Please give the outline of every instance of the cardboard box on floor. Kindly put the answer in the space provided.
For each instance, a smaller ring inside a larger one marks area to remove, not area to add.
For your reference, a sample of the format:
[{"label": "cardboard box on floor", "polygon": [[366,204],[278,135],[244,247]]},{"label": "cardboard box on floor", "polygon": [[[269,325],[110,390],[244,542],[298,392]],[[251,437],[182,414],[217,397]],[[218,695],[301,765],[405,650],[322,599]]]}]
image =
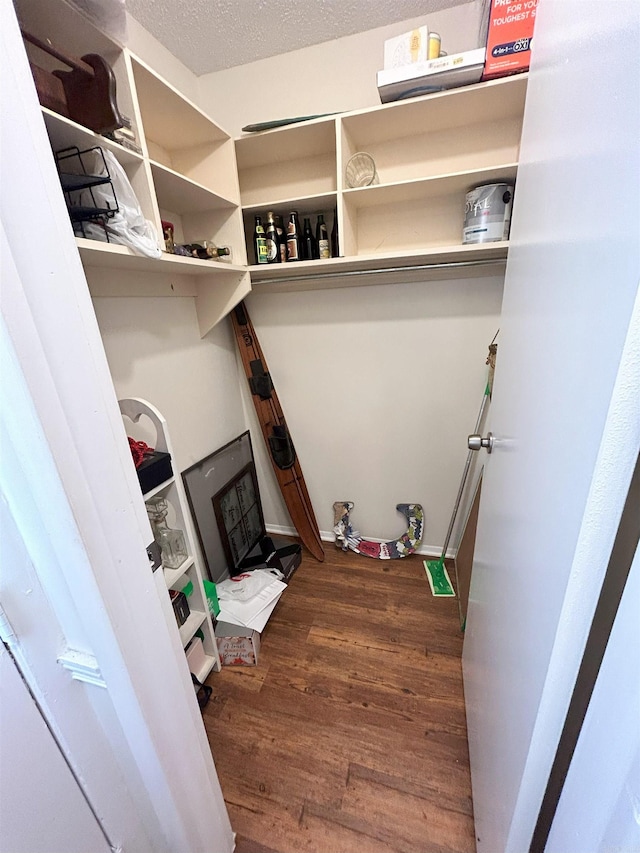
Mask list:
[{"label": "cardboard box on floor", "polygon": [[250,628],[220,621],[215,624],[215,636],[222,665],[256,665],[258,661],[258,654],[260,646],[260,633]]}]

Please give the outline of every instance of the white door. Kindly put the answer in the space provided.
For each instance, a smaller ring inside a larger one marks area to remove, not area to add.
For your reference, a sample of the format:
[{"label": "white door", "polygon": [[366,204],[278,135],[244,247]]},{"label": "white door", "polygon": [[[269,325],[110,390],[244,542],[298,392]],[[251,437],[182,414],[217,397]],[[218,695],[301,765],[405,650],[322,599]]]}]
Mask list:
[{"label": "white door", "polygon": [[640,149],[640,78],[622,45],[638,46],[640,7],[635,0],[603,4],[590,0],[542,0],[538,10],[518,178],[489,430],[496,436],[493,451],[486,459],[463,658],[478,853],[523,853],[528,850],[624,499],[638,451],[640,416],[639,338],[638,327]]},{"label": "white door", "polygon": [[76,780],[8,651],[0,642],[0,753],[2,757],[2,771],[8,781],[2,788],[0,803],[0,852],[9,853],[110,853],[113,849],[107,841],[101,827]]}]

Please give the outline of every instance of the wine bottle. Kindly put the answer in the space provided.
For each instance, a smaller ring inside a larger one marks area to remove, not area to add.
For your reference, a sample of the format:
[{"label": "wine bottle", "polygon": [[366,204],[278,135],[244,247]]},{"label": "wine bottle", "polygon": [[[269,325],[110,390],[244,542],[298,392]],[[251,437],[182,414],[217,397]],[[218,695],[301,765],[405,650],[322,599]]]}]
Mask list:
[{"label": "wine bottle", "polygon": [[330,247],[328,231],[325,223],[323,214],[319,214],[317,218],[316,231],[317,252],[320,259],[326,259],[330,258]]},{"label": "wine bottle", "polygon": [[338,226],[337,209],[334,209],[334,216],[332,229],[331,236],[331,257],[335,258],[339,256]]},{"label": "wine bottle", "polygon": [[208,259],[208,255],[204,247],[197,244],[183,244],[183,248],[193,257],[203,259]]},{"label": "wine bottle", "polygon": [[277,230],[275,223],[275,217],[273,212],[269,211],[267,214],[267,223],[265,232],[267,247],[267,260],[269,264],[280,263],[281,260]]},{"label": "wine bottle", "polygon": [[255,216],[254,239],[254,246],[257,264],[264,264],[268,263],[267,250],[267,243],[264,228],[262,224],[262,220],[260,216]]},{"label": "wine bottle", "polygon": [[288,259],[287,254],[287,242],[283,223],[282,216],[276,214],[275,219],[276,228],[278,236],[278,240],[281,262],[287,262]]},{"label": "wine bottle", "polygon": [[292,211],[287,225],[287,252],[289,261],[297,261],[301,259],[301,246],[298,215],[298,211]]},{"label": "wine bottle", "polygon": [[312,260],[318,258],[317,243],[313,234],[309,217],[305,217],[303,227],[303,237],[302,241],[303,249],[303,258],[306,260]]},{"label": "wine bottle", "polygon": [[[196,240],[191,245],[192,255],[205,259],[221,260],[231,262],[232,258],[232,252],[230,246],[220,246],[209,240]],[[200,252],[200,249],[205,250]]]}]

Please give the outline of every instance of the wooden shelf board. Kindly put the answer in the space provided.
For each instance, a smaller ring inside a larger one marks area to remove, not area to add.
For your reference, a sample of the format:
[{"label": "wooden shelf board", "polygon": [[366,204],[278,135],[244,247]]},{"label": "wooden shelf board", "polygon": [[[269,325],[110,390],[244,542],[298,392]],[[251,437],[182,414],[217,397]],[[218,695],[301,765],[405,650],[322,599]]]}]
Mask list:
[{"label": "wooden shelf board", "polygon": [[185,623],[179,628],[180,636],[182,641],[183,647],[190,641],[198,629],[206,619],[206,613],[203,611],[192,610]]},{"label": "wooden shelf board", "polygon": [[343,197],[348,204],[357,209],[382,205],[402,203],[413,199],[434,197],[468,191],[479,184],[500,182],[504,181],[514,183],[517,172],[517,163],[510,163],[495,167],[459,172],[428,178],[403,181],[360,188],[345,189]]},{"label": "wooden shelf board", "polygon": [[140,59],[132,55],[133,71],[142,114],[145,136],[168,151],[186,149],[209,143],[216,143],[232,138],[227,133],[207,116],[198,106],[182,95],[170,84],[155,73]]},{"label": "wooden shelf board", "polygon": [[214,670],[217,662],[215,657],[209,655],[205,655],[205,660],[204,662],[197,672],[193,673],[200,682],[204,683],[209,674]]},{"label": "wooden shelf board", "polygon": [[271,210],[278,212],[285,208],[288,213],[292,210],[297,210],[300,215],[304,215],[334,208],[337,203],[337,192],[331,192],[301,197],[280,199],[275,201],[271,200],[261,204],[253,204],[243,207],[243,214],[252,217]]},{"label": "wooden shelf board", "polygon": [[524,73],[455,89],[443,91],[342,115],[343,126],[357,147],[367,151],[367,145],[454,127],[469,126],[469,132],[473,133],[472,126],[508,116],[521,117],[523,113],[528,74]]},{"label": "wooden shelf board", "polygon": [[238,170],[240,171],[272,163],[285,162],[292,159],[309,159],[322,154],[335,154],[336,144],[335,118],[329,117],[304,122],[241,137],[235,140]]},{"label": "wooden shelf board", "polygon": [[159,494],[172,485],[175,481],[175,477],[173,476],[159,484],[148,492],[143,494],[143,499],[146,501]]},{"label": "wooden shelf board", "polygon": [[233,209],[239,205],[202,185],[153,160],[150,163],[159,204],[160,208],[172,211],[179,214],[224,209]]},{"label": "wooden shelf board", "polygon": [[77,146],[82,150],[97,146],[112,152],[123,166],[140,164],[143,159],[141,155],[110,140],[44,107],[42,111],[49,138],[55,151],[66,147]]},{"label": "wooden shelf board", "polygon": [[163,570],[166,586],[170,588],[180,580],[194,563],[194,557],[188,557],[182,564],[181,566],[176,569],[172,569],[164,567]]},{"label": "wooden shelf board", "polygon": [[237,275],[246,272],[246,267],[219,261],[208,261],[165,253],[158,259],[136,255],[126,246],[81,238],[75,238],[84,265],[112,269],[126,269],[134,271],[174,274],[179,273],[190,276],[216,276],[227,277],[231,274]]}]

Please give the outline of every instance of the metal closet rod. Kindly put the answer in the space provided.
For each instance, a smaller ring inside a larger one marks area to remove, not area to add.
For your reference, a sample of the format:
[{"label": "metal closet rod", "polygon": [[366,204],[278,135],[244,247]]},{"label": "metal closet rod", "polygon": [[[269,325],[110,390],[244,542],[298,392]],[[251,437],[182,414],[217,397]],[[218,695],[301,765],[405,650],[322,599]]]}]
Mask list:
[{"label": "metal closet rod", "polygon": [[321,279],[366,275],[371,275],[417,271],[464,268],[485,266],[499,264],[506,264],[506,259],[497,259],[486,259],[469,261],[449,262],[391,267],[384,267],[368,269],[346,270],[341,272],[339,269],[333,272],[273,278],[257,278],[253,280],[253,285],[288,282],[313,281]]}]

